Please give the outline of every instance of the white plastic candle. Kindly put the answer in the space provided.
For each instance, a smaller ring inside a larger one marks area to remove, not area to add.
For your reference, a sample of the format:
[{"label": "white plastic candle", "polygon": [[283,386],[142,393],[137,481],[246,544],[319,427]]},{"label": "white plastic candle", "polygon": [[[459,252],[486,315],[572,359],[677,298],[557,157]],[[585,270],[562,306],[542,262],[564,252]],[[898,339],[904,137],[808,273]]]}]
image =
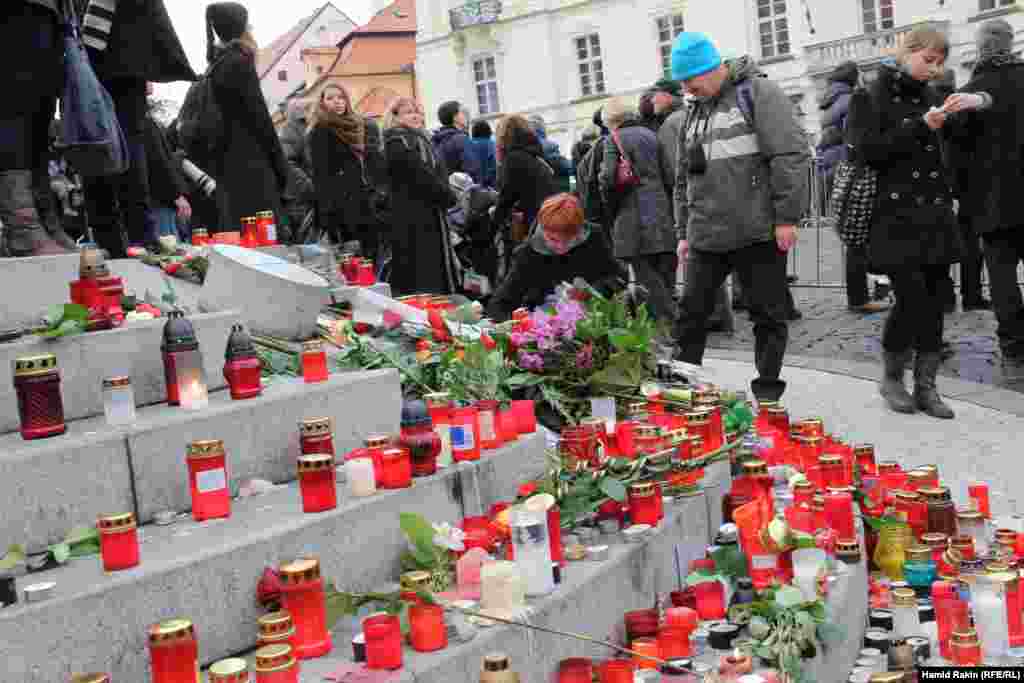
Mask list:
[{"label": "white plastic candle", "polygon": [[525,605],[525,587],[524,582],[516,563],[507,561],[497,561],[483,565],[481,569],[481,608],[488,610],[514,610]]},{"label": "white plastic candle", "polygon": [[817,600],[817,578],[826,561],[826,554],[824,550],[817,548],[805,548],[796,550],[792,554],[792,559],[794,575],[794,585],[801,590],[807,600]]},{"label": "white plastic candle", "polygon": [[971,586],[971,607],[984,658],[993,661],[1006,655],[1008,648],[1008,630],[1005,587],[994,575],[980,575]]},{"label": "white plastic candle", "polygon": [[136,416],[133,388],[129,377],[125,376],[107,378],[103,380],[103,390],[104,412],[108,424],[115,427],[131,425],[135,422]]},{"label": "white plastic candle", "polygon": [[530,596],[546,595],[555,589],[546,514],[520,507],[510,514],[511,537],[514,548],[515,562],[521,572],[525,585],[526,594]]},{"label": "white plastic candle", "polygon": [[355,458],[345,462],[345,472],[351,494],[358,497],[364,497],[376,493],[375,475],[372,458]]}]

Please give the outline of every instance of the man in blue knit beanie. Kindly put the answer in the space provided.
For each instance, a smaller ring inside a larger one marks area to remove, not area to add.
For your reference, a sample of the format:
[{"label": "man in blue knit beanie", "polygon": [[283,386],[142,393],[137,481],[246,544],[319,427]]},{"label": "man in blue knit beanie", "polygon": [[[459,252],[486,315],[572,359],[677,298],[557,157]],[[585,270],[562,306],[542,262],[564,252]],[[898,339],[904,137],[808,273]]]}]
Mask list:
[{"label": "man in blue knit beanie", "polygon": [[674,200],[679,259],[686,260],[686,283],[676,327],[677,359],[697,365],[702,363],[708,331],[708,320],[714,310],[716,293],[731,272],[735,272],[746,295],[755,334],[755,362],[759,376],[750,385],[758,401],[778,401],[786,386],[780,375],[788,337],[788,295],[785,258],[797,239],[797,226],[807,207],[809,146],[791,100],[777,84],[767,79],[749,56],[724,61],[715,45],[705,34],[686,32],[676,38],[671,55],[672,75],[695,100],[679,133]]}]

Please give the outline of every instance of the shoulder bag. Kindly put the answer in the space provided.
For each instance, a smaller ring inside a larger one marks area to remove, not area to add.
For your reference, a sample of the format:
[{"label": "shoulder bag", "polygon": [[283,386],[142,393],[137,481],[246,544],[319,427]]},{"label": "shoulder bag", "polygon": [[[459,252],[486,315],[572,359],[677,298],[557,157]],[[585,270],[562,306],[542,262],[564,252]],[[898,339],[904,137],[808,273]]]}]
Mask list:
[{"label": "shoulder bag", "polygon": [[625,191],[640,184],[640,180],[635,171],[621,144],[617,130],[612,130],[611,136],[620,156],[616,169],[615,182],[615,187],[616,191]]}]

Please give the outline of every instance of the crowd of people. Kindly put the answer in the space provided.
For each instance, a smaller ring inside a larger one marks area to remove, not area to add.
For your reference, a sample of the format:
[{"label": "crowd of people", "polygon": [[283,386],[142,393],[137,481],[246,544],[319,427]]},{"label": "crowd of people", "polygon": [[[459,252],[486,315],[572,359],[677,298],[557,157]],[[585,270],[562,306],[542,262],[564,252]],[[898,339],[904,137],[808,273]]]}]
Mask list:
[{"label": "crowd of people", "polygon": [[[756,377],[751,386],[758,400],[778,400],[786,386],[780,378],[791,320],[798,318],[786,273],[787,257],[809,208],[808,168],[814,156],[828,186],[841,162],[872,169],[878,178],[868,241],[847,249],[847,293],[850,310],[876,314],[890,307],[869,293],[869,276],[890,283],[895,300],[885,324],[882,394],[894,411],[954,417],[934,388],[943,348],[943,316],[951,307],[950,265],[961,262],[963,308],[994,308],[1004,353],[1024,356],[1024,307],[1015,274],[1024,246],[1017,224],[1023,132],[1017,109],[1024,84],[1024,65],[1011,53],[1013,30],[1001,19],[983,23],[978,36],[979,58],[969,83],[957,90],[945,65],[950,46],[944,33],[916,28],[868,84],[852,62],[835,69],[821,102],[822,134],[814,154],[788,95],[747,57],[724,60],[710,37],[689,31],[676,37],[671,54],[672,78],[659,79],[636,103],[620,97],[605,102],[566,159],[540,116],[513,115],[474,122],[459,101],[444,102],[436,113],[441,128],[428,132],[422,107],[415,98],[398,97],[379,121],[360,114],[343,84],[329,83],[312,103],[292,102],[279,135],[261,94],[248,11],[238,2],[216,2],[206,6],[207,64],[201,76],[192,70],[161,0],[111,4],[87,0],[13,0],[0,27],[0,42],[12,57],[0,83],[19,95],[0,104],[0,213],[7,256],[65,253],[77,246],[64,219],[80,213],[92,238],[114,258],[136,245],[154,247],[162,234],[188,239],[188,225],[235,231],[245,216],[275,211],[281,242],[328,240],[386,263],[393,294],[464,292],[484,274],[489,316],[504,320],[518,307],[539,305],[558,283],[580,277],[606,291],[626,289],[642,298],[680,360],[701,364],[709,330],[731,328],[733,304],[747,308],[754,324]],[[56,151],[52,125],[62,86],[63,36],[69,24],[79,26],[91,64],[112,99],[130,152],[130,168],[117,176],[85,178],[79,187]],[[214,146],[199,151],[188,143],[196,127],[186,120],[161,127],[146,104],[152,82],[195,81],[224,123]],[[981,241],[989,274],[992,305],[981,296]],[[686,273],[683,295],[675,301],[677,266]],[[903,382],[909,366],[913,367],[913,392]]]}]

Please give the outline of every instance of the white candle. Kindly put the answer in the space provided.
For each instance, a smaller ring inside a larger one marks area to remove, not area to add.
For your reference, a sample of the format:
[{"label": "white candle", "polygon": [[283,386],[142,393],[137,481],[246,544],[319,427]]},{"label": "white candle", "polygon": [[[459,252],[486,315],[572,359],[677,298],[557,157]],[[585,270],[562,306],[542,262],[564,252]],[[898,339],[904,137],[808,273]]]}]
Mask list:
[{"label": "white candle", "polygon": [[971,587],[971,605],[977,631],[985,659],[994,659],[1005,657],[1008,647],[1008,627],[1004,585],[997,580],[984,575],[978,577]]},{"label": "white candle", "polygon": [[525,604],[525,585],[519,570],[514,562],[504,561],[497,561],[483,565],[481,569],[481,607],[485,609],[506,610],[513,610]]},{"label": "white candle", "polygon": [[525,582],[526,594],[532,596],[546,595],[555,589],[546,513],[541,513],[521,507],[511,514],[511,537],[515,550],[515,561]]},{"label": "white candle", "polygon": [[345,472],[351,494],[358,497],[364,497],[376,493],[375,475],[372,458],[355,458],[345,462]]},{"label": "white candle", "polygon": [[124,376],[105,379],[103,385],[104,412],[108,424],[112,426],[125,426],[133,424],[136,418],[133,389],[129,377]]},{"label": "white candle", "polygon": [[181,385],[179,392],[180,404],[183,409],[192,411],[205,409],[208,405],[208,393],[205,385],[200,379],[193,379]]}]

